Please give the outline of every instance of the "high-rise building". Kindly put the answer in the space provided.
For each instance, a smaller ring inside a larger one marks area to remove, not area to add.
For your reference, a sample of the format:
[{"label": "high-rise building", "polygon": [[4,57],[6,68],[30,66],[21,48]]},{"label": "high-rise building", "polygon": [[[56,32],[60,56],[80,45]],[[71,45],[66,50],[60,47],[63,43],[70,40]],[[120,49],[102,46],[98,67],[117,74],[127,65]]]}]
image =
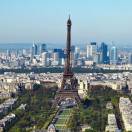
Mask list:
[{"label": "high-rise building", "polygon": [[75,45],[72,45],[71,48],[71,52],[74,53],[75,51]]},{"label": "high-rise building", "polygon": [[56,48],[52,51],[55,53],[58,53],[59,54],[59,58],[64,58],[64,50],[62,49]]},{"label": "high-rise building", "polygon": [[38,54],[38,46],[34,43],[33,42],[32,51],[32,56],[33,56]]},{"label": "high-rise building", "polygon": [[79,47],[75,47],[75,59],[78,59],[80,56],[80,48]]},{"label": "high-rise building", "polygon": [[116,46],[112,46],[110,52],[110,64],[117,64],[117,50]]},{"label": "high-rise building", "polygon": [[26,49],[23,49],[22,51],[22,55],[26,55],[27,54]]},{"label": "high-rise building", "polygon": [[40,53],[46,52],[47,51],[47,47],[46,44],[41,44],[40,47]]},{"label": "high-rise building", "polygon": [[42,55],[42,64],[43,66],[47,66],[48,53],[47,52],[43,52]]},{"label": "high-rise building", "polygon": [[97,51],[97,46],[96,42],[91,42],[90,44],[92,47],[92,55],[95,55]]},{"label": "high-rise building", "polygon": [[102,59],[102,55],[101,52],[97,52],[95,56],[95,58],[94,62],[97,64],[101,64],[102,62],[101,63]]},{"label": "high-rise building", "polygon": [[57,52],[53,52],[52,56],[53,60],[52,65],[56,65],[54,66],[59,65],[60,61],[59,57],[59,53]]},{"label": "high-rise building", "polygon": [[132,64],[132,53],[129,53],[128,56],[128,64]]},{"label": "high-rise building", "polygon": [[101,60],[102,60],[101,63],[106,64],[110,63],[109,62],[109,59],[107,55],[108,49],[108,47],[105,43],[101,43],[101,49],[100,47],[101,55],[102,55]]},{"label": "high-rise building", "polygon": [[87,52],[86,50],[87,54],[87,58],[91,58],[92,56],[92,52],[93,54],[92,49],[92,45],[87,45]]},{"label": "high-rise building", "polygon": [[96,61],[97,47],[96,42],[91,42],[91,43],[87,45],[86,52],[86,56],[88,60],[92,60],[92,61],[96,62]]},{"label": "high-rise building", "polygon": [[10,58],[11,56],[11,51],[9,50],[7,50],[7,57]]}]

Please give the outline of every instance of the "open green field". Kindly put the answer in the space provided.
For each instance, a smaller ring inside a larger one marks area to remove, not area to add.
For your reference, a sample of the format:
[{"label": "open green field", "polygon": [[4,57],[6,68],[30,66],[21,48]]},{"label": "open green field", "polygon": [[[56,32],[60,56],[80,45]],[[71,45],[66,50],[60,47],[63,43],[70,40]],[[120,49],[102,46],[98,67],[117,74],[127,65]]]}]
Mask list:
[{"label": "open green field", "polygon": [[61,119],[63,118],[59,119],[61,118],[58,119],[56,124],[65,124],[65,123],[67,119],[68,118],[65,118]]},{"label": "open green field", "polygon": [[67,126],[67,124],[70,118],[72,112],[72,108],[68,108],[70,109],[65,109],[61,112],[63,113],[60,113],[59,117],[56,123],[55,124],[56,129],[59,130],[65,129]]},{"label": "open green field", "polygon": [[62,115],[70,116],[68,115],[71,113],[72,109],[65,109],[64,111],[63,109]]}]

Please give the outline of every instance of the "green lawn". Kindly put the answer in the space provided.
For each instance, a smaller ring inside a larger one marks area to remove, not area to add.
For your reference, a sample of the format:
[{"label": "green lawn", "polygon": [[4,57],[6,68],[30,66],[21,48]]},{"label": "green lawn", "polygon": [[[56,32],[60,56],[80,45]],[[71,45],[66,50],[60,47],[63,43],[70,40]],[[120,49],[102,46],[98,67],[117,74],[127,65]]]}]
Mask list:
[{"label": "green lawn", "polygon": [[55,124],[56,129],[57,129],[61,130],[66,128],[67,126],[67,122],[69,121],[72,111],[71,107],[70,109],[64,109],[62,113],[60,113],[59,118]]}]

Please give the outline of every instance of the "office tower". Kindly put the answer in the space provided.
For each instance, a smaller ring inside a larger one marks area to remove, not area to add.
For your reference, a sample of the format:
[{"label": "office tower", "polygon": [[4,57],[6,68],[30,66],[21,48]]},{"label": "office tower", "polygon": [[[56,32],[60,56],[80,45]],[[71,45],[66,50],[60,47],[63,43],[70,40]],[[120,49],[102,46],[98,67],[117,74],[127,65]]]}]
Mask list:
[{"label": "office tower", "polygon": [[105,43],[101,43],[101,49],[100,47],[101,55],[102,55],[101,60],[102,60],[101,63],[106,64],[110,63],[109,62],[109,59],[107,55],[108,49],[108,47]]},{"label": "office tower", "polygon": [[101,52],[97,52],[94,58],[95,58],[94,61],[96,64],[101,64],[102,59],[102,55]]},{"label": "office tower", "polygon": [[92,56],[96,54],[97,50],[97,46],[96,42],[91,42],[90,44],[92,47]]},{"label": "office tower", "polygon": [[66,59],[62,58],[60,60],[60,65],[64,66],[65,62],[65,60]]},{"label": "office tower", "polygon": [[80,48],[76,46],[75,49],[75,53],[78,53],[79,55],[80,51]]},{"label": "office tower", "polygon": [[48,53],[47,52],[43,52],[42,55],[42,64],[43,66],[47,66]]},{"label": "office tower", "polygon": [[96,61],[97,47],[96,42],[91,42],[91,43],[87,45],[86,51],[86,55],[87,59],[91,60],[95,62],[96,62]]},{"label": "office tower", "polygon": [[90,43],[92,47],[92,56],[93,62],[97,62],[97,46],[96,42],[92,42]]},{"label": "office tower", "polygon": [[19,50],[17,48],[16,55],[17,56],[19,57]]},{"label": "office tower", "polygon": [[47,48],[46,44],[41,44],[40,49],[40,54],[44,52],[47,52]]},{"label": "office tower", "polygon": [[[53,48],[53,53],[51,53],[54,54],[57,58],[56,59],[58,60],[53,59],[53,61],[53,63],[51,64],[56,65],[60,65],[58,64],[63,65],[64,65],[64,60],[65,56],[64,51],[63,49],[55,48],[54,50]],[[53,57],[53,56],[52,54],[52,59]]]},{"label": "office tower", "polygon": [[112,46],[110,52],[110,64],[117,64],[117,50],[116,46]]},{"label": "office tower", "polygon": [[78,59],[80,56],[80,48],[79,47],[75,47],[75,59]]},{"label": "office tower", "polygon": [[9,50],[7,50],[7,58],[10,58],[11,56],[11,51]]},{"label": "office tower", "polygon": [[128,64],[132,64],[132,53],[129,53],[128,56]]},{"label": "office tower", "polygon": [[56,65],[54,66],[59,65],[60,61],[59,57],[59,53],[57,52],[53,52],[52,56],[53,60],[52,65]]},{"label": "office tower", "polygon": [[91,58],[92,56],[92,52],[93,54],[92,49],[92,45],[87,45],[87,52],[86,50],[87,54],[87,58]]},{"label": "office tower", "polygon": [[34,56],[38,54],[38,46],[34,43],[33,42],[32,51],[32,56]]},{"label": "office tower", "polygon": [[59,54],[59,58],[64,58],[64,51],[65,50],[56,48],[52,51],[55,53],[58,53]]},{"label": "office tower", "polygon": [[72,45],[71,48],[71,52],[74,53],[75,51],[75,45]]},{"label": "office tower", "polygon": [[26,49],[23,49],[22,51],[22,55],[26,56],[25,55],[27,54]]}]

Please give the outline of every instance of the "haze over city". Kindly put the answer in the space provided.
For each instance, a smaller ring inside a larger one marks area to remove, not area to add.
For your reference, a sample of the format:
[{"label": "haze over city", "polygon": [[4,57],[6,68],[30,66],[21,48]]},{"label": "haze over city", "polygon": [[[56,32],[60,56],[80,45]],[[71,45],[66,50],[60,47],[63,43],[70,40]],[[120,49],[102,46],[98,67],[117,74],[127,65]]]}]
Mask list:
[{"label": "haze over city", "polygon": [[57,43],[61,44],[65,44],[66,39],[65,38],[66,31],[64,27],[65,26],[65,21],[70,13],[72,20],[73,24],[72,29],[72,44],[85,44],[91,41],[112,43],[112,41],[117,45],[130,45],[132,42],[131,36],[132,32],[132,24],[131,26],[132,20],[132,7],[131,9],[132,1],[130,0],[89,0],[82,0],[84,1],[78,0],[54,0],[56,1],[50,0],[20,0],[22,1],[14,0],[5,0],[0,2],[0,14],[1,18],[0,25],[0,43],[32,43],[33,41],[40,42],[44,42],[57,44]]}]

